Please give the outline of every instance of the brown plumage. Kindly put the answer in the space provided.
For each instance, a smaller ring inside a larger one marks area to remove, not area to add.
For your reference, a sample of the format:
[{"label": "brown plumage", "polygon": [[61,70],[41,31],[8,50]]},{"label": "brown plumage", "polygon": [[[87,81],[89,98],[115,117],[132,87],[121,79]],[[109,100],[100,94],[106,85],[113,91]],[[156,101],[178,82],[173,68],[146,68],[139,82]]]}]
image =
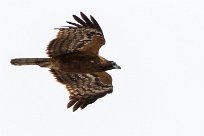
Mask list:
[{"label": "brown plumage", "polygon": [[110,75],[103,71],[114,69],[121,69],[115,62],[107,60],[98,55],[99,50],[101,46],[105,44],[104,36],[101,28],[95,19],[90,15],[90,19],[84,14],[81,11],[81,19],[75,15],[73,15],[74,18],[79,24],[67,21],[67,22],[73,26],[65,26],[61,28],[58,28],[59,30],[57,37],[50,42],[47,48],[47,53],[50,58],[19,58],[11,60],[11,64],[16,65],[38,65],[42,67],[50,68],[51,73],[55,76],[58,81],[67,86],[65,87],[69,90],[70,96],[70,101],[67,106],[68,108],[73,106],[73,111],[77,110],[80,106],[81,109],[85,108],[89,104],[95,102],[99,98],[104,97],[107,93],[111,93],[113,88],[112,85],[112,79]]}]

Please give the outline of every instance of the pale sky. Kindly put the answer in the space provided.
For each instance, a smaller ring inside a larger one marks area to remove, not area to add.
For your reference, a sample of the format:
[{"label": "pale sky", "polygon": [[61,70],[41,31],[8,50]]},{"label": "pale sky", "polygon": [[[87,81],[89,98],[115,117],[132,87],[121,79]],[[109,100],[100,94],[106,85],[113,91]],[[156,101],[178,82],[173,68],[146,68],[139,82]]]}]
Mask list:
[{"label": "pale sky", "polygon": [[[204,1],[200,0],[115,0],[91,0],[87,1],[83,0],[52,0],[54,1],[42,0],[2,0],[0,3],[0,30],[1,39],[0,62],[1,66],[0,71],[0,79],[1,83],[0,90],[0,136],[108,136],[204,136],[204,21]],[[10,65],[10,59],[18,57],[47,57],[45,51],[47,45],[55,36],[57,32],[54,28],[65,25],[67,20],[73,21],[72,14],[79,15],[80,10],[89,15],[93,15],[99,23],[103,30],[106,40],[106,45],[101,48],[100,55],[119,64],[123,69],[109,71],[113,78],[114,89],[112,93],[97,101],[83,110],[79,110],[73,113],[71,109],[66,109],[66,105],[68,101],[68,93],[65,87],[56,81],[46,68],[41,68],[37,66],[31,66],[17,67]]]}]

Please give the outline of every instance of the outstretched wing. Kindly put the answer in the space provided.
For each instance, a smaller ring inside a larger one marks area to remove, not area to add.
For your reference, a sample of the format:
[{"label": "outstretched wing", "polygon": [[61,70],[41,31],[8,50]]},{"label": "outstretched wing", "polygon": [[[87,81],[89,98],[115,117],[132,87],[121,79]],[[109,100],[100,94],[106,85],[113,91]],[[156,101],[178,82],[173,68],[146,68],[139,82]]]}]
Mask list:
[{"label": "outstretched wing", "polygon": [[91,53],[98,54],[98,52],[100,48],[104,43],[105,45],[105,41],[101,27],[99,25],[95,19],[91,16],[90,15],[90,19],[84,14],[81,12],[80,12],[82,19],[81,19],[75,15],[73,15],[73,18],[79,23],[75,23],[67,21],[67,23],[73,26],[65,26],[62,28],[58,28],[59,30],[57,37],[50,42],[47,48],[47,55],[48,53],[49,57],[53,57],[66,54],[69,53],[81,51],[86,51],[87,53]]},{"label": "outstretched wing", "polygon": [[99,98],[103,97],[104,96],[108,93],[111,93],[113,89],[112,83],[112,79],[110,75],[109,74],[105,72],[101,72],[89,74],[68,74],[64,72],[58,71],[51,69],[53,70],[50,70],[59,82],[66,85],[66,87],[68,90],[70,94],[69,100],[70,98],[70,100],[67,106],[67,108],[71,108],[69,107],[73,106],[73,111],[77,110],[80,106],[81,109],[85,108],[88,104],[90,104],[94,102]]}]

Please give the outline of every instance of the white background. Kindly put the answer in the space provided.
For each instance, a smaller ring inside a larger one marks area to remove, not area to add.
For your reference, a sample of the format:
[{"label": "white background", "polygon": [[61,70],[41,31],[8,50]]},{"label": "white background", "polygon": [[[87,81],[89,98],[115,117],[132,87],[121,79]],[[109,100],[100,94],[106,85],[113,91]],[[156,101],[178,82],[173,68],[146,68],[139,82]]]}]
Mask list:
[{"label": "white background", "polygon": [[[53,1],[33,0],[2,0],[0,3],[0,45],[0,79],[1,83],[0,88],[0,136],[107,136],[111,135],[126,136],[204,136],[204,1],[200,0],[115,0],[57,0]],[[93,15],[97,20],[101,26],[104,32],[106,40],[106,45],[100,50],[100,54],[109,60],[113,60],[121,66],[123,70],[115,70],[109,71],[113,78],[114,89],[113,93],[97,101],[83,110],[80,110],[73,113],[71,109],[66,110],[66,105],[68,101],[68,93],[63,85],[58,84],[51,74],[45,69],[35,66],[16,67],[9,64],[10,58],[23,57],[47,57],[45,51],[46,47],[50,40],[54,38],[57,32],[54,28],[59,26],[66,25],[66,20],[73,21],[72,14],[79,15],[80,10],[89,15]]]}]

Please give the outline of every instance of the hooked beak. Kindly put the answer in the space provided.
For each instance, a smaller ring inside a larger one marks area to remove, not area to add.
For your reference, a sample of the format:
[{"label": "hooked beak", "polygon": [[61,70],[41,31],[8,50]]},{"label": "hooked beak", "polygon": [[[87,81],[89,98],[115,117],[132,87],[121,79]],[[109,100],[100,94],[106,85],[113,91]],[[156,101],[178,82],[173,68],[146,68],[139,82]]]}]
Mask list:
[{"label": "hooked beak", "polygon": [[113,66],[114,69],[121,69],[121,67],[120,66],[116,64],[116,65]]}]

